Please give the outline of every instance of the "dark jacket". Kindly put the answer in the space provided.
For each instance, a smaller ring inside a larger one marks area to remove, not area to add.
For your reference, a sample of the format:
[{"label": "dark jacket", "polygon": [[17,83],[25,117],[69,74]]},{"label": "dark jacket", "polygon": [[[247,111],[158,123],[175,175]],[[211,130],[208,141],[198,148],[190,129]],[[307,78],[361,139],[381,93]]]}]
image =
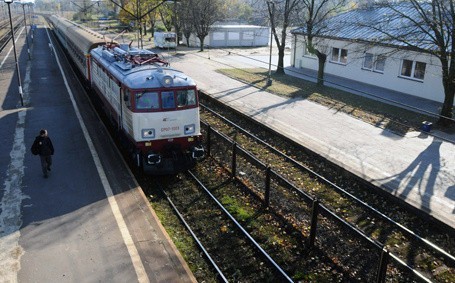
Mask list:
[{"label": "dark jacket", "polygon": [[50,138],[46,136],[37,136],[32,146],[32,152],[35,153],[35,152],[40,155],[46,156],[53,155],[54,153],[54,148]]}]

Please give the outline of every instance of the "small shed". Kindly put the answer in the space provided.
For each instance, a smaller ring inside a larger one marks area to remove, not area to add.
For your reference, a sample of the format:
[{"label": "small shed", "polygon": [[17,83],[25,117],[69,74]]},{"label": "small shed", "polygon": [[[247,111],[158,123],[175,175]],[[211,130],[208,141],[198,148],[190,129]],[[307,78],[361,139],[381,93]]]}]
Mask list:
[{"label": "small shed", "polygon": [[[204,41],[204,45],[207,45],[211,47],[255,47],[268,46],[270,35],[270,28],[268,27],[251,25],[215,25],[212,26],[208,36],[207,35]],[[194,33],[190,35],[189,42],[189,47],[196,47],[200,46],[200,42]],[[186,37],[182,42],[186,43]]]}]

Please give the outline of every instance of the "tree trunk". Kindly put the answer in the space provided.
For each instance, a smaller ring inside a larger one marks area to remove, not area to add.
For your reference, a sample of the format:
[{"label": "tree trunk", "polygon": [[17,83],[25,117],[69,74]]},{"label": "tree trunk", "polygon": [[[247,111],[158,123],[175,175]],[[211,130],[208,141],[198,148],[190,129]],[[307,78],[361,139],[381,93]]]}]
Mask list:
[{"label": "tree trunk", "polygon": [[191,32],[184,32],[185,37],[186,41],[187,48],[188,47],[190,47],[190,40]]},{"label": "tree trunk", "polygon": [[317,85],[322,86],[324,85],[324,70],[325,64],[327,57],[327,55],[316,50],[316,54],[318,58],[318,70],[317,81]]},{"label": "tree trunk", "polygon": [[455,92],[455,82],[447,82],[444,86],[445,97],[444,101],[443,106],[440,113],[441,116],[436,124],[446,127],[452,125],[454,125],[455,123],[452,119],[453,117],[453,107]]},{"label": "tree trunk", "polygon": [[276,74],[280,75],[284,75],[285,74],[284,67],[284,56],[285,50],[284,45],[281,45],[278,49],[278,64],[276,72]]},{"label": "tree trunk", "polygon": [[200,41],[200,50],[201,52],[204,51],[204,40],[205,36],[203,37],[198,37]]},{"label": "tree trunk", "polygon": [[155,37],[154,36],[155,25],[153,21],[150,22],[151,26],[151,35],[152,33],[151,37]]}]

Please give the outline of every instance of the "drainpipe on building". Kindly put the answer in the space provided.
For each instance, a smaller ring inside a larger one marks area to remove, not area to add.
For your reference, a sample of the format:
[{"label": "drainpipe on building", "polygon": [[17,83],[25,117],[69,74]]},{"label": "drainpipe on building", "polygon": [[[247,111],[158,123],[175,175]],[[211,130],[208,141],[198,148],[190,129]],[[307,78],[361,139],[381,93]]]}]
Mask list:
[{"label": "drainpipe on building", "polygon": [[297,34],[294,34],[294,49],[293,54],[292,67],[295,67],[296,54],[297,38]]}]

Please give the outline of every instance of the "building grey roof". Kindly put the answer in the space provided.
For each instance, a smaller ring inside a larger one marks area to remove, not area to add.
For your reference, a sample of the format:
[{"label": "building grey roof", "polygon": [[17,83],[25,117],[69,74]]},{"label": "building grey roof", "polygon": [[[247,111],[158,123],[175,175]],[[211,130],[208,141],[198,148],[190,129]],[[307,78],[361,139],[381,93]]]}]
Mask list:
[{"label": "building grey roof", "polygon": [[218,30],[226,30],[239,29],[243,30],[258,29],[268,29],[270,28],[266,26],[248,25],[240,25],[230,24],[228,25],[212,25],[211,28]]},{"label": "building grey roof", "polygon": [[[431,30],[423,20],[417,9],[408,2],[400,2],[384,5],[379,4],[368,7],[356,9],[336,15],[324,21],[322,31],[316,36],[323,37],[354,41],[365,41],[397,46],[412,46],[427,50],[433,50],[437,49],[435,41],[432,37]],[[306,27],[301,27],[291,31],[290,33],[306,35]],[[427,14],[431,9],[430,3],[421,2],[420,5]],[[448,31],[446,31],[445,38],[449,38]],[[453,22],[450,26],[453,26]]]}]

